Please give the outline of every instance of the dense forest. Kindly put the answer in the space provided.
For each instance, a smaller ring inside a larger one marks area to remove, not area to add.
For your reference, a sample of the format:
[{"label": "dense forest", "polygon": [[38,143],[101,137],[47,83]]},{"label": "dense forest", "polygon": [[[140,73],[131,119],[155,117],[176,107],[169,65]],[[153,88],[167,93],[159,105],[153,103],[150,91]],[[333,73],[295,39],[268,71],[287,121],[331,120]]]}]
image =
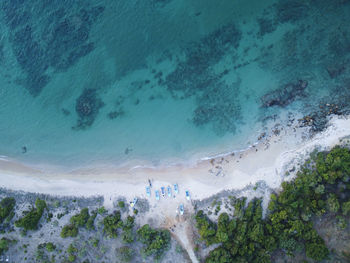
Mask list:
[{"label": "dense forest", "polygon": [[[314,221],[327,214],[333,217],[338,227],[345,230],[349,224],[350,208],[350,152],[347,148],[335,147],[329,152],[323,152],[313,153],[298,172],[296,177],[291,181],[282,183],[282,188],[280,192],[271,194],[271,199],[269,203],[266,217],[264,218],[260,199],[253,199],[247,205],[246,198],[231,199],[234,209],[233,214],[221,213],[217,222],[213,222],[201,209],[196,215],[196,223],[201,239],[208,245],[218,244],[220,245],[211,251],[205,261],[206,263],[253,262],[263,263],[272,261],[272,256],[276,251],[280,251],[292,257],[296,253],[305,253],[306,258],[316,261],[321,261],[325,259],[329,259],[332,253],[327,247],[323,238],[319,235],[314,226]],[[350,251],[342,251],[343,262],[350,262]]]}]

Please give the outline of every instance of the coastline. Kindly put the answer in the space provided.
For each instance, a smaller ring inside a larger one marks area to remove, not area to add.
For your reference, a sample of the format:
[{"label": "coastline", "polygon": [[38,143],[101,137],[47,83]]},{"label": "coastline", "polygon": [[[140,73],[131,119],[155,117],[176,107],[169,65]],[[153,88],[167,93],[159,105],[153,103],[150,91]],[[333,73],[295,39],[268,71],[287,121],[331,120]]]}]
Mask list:
[{"label": "coastline", "polygon": [[[150,179],[155,187],[171,184],[178,183],[181,189],[189,189],[193,199],[203,199],[225,190],[236,190],[263,180],[269,188],[278,189],[285,176],[285,172],[291,170],[296,166],[310,153],[316,148],[326,150],[341,142],[342,138],[350,135],[350,119],[346,116],[331,116],[328,128],[324,131],[308,138],[308,128],[297,128],[293,125],[289,127],[282,127],[278,135],[272,135],[259,144],[251,146],[247,150],[234,154],[230,153],[214,158],[202,160],[193,166],[176,166],[158,169],[144,167],[137,169],[121,169],[117,171],[107,169],[99,169],[77,170],[70,173],[58,174],[47,174],[37,170],[28,168],[22,165],[0,160],[1,186],[12,190],[17,190],[55,195],[82,196],[104,195],[106,202],[117,196],[124,196],[129,200],[137,196],[142,198],[146,196],[144,189]],[[156,201],[151,198],[151,202]]]},{"label": "coastline", "polygon": [[[265,214],[271,192],[280,190],[282,181],[292,179],[300,166],[313,150],[328,150],[338,144],[349,145],[350,139],[350,116],[331,116],[327,128],[323,132],[311,134],[309,128],[303,127],[298,127],[297,121],[292,125],[278,128],[278,132],[274,132],[259,144],[251,146],[245,151],[200,161],[196,166],[175,166],[161,169],[145,168],[140,169],[108,170],[96,170],[74,171],[74,173],[58,174],[46,174],[33,169],[28,169],[24,166],[7,163],[7,171],[4,172],[4,161],[0,159],[0,186],[9,190],[19,191],[25,195],[29,192],[65,198],[69,196],[74,198],[102,197],[101,202],[106,209],[112,211],[116,208],[119,200],[130,202],[136,197],[148,207],[141,217],[137,217],[136,222],[139,226],[149,224],[155,227],[168,229],[175,240],[185,249],[190,262],[199,263],[195,251],[195,239],[193,235],[193,216],[199,200],[209,204],[216,201],[217,194],[233,193],[237,197],[245,196],[249,200],[255,197],[262,198],[262,207]],[[179,194],[173,195],[174,198],[162,197],[157,201],[154,196],[154,190],[174,184],[179,184]],[[148,179],[152,181],[151,197],[146,197],[145,188],[148,184]],[[186,199],[185,190],[189,190],[191,198],[195,203]],[[179,215],[179,205],[184,206],[184,215]],[[201,256],[205,257],[210,250],[204,250]],[[68,216],[73,216],[76,210],[68,212]],[[141,208],[141,204],[136,204],[137,209]],[[129,213],[133,213],[131,208]]]}]

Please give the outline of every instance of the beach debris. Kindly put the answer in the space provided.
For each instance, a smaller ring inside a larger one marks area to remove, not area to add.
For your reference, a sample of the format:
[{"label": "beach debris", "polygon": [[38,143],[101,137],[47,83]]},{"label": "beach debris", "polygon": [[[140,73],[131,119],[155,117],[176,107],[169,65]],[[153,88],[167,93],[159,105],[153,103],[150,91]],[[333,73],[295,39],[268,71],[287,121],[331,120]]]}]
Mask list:
[{"label": "beach debris", "polygon": [[258,138],[258,140],[260,140],[266,137],[266,132],[264,132],[260,134]]}]

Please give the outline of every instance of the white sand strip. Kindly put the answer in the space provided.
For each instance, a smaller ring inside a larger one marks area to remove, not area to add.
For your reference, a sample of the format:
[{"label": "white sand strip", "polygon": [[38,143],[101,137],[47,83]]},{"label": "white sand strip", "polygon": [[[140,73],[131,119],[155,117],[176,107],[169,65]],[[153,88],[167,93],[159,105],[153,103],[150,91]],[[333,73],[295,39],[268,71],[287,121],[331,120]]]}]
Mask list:
[{"label": "white sand strip", "polygon": [[122,196],[131,199],[135,196],[145,197],[145,187],[148,183],[148,179],[152,179],[154,188],[175,183],[179,184],[181,190],[189,189],[193,199],[200,199],[206,198],[223,190],[239,189],[262,180],[271,188],[278,188],[283,180],[285,171],[295,165],[317,147],[321,149],[328,149],[339,143],[342,138],[350,135],[350,122],[348,118],[335,116],[330,120],[328,129],[308,140],[302,140],[302,132],[295,132],[291,129],[285,130],[278,136],[270,138],[268,148],[264,149],[265,145],[260,145],[235,156],[228,156],[212,160],[203,161],[195,167],[171,167],[163,170],[146,168],[121,171],[86,171],[81,173],[48,175],[21,165],[12,164],[7,161],[0,161],[0,186],[10,189],[57,195],[67,195],[82,196],[103,195],[107,202],[111,197]]}]

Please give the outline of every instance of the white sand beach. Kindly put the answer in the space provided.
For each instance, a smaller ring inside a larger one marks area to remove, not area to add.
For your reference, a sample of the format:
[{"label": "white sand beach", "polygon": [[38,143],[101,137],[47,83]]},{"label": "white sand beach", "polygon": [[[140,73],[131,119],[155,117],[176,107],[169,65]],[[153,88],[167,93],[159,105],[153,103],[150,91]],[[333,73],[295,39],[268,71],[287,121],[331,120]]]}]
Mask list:
[{"label": "white sand beach", "polygon": [[[299,163],[306,156],[316,148],[321,149],[328,149],[337,144],[345,137],[350,135],[350,118],[334,116],[330,119],[328,129],[306,140],[307,128],[299,128],[295,130],[293,126],[281,129],[279,135],[270,136],[259,144],[240,153],[203,161],[192,167],[185,167],[177,166],[161,169],[144,168],[134,169],[125,169],[119,171],[101,170],[76,171],[64,174],[46,174],[38,170],[32,169],[22,165],[2,160],[0,162],[0,169],[1,177],[0,186],[10,189],[56,195],[83,196],[104,195],[107,206],[110,199],[117,196],[124,196],[130,200],[135,196],[146,197],[145,188],[148,184],[148,178],[153,182],[153,189],[178,183],[181,191],[185,189],[190,191],[193,199],[203,199],[224,190],[241,189],[250,184],[254,184],[259,181],[263,181],[271,188],[275,189],[279,187],[286,171],[291,169]],[[150,201],[155,201],[153,196]]]}]

